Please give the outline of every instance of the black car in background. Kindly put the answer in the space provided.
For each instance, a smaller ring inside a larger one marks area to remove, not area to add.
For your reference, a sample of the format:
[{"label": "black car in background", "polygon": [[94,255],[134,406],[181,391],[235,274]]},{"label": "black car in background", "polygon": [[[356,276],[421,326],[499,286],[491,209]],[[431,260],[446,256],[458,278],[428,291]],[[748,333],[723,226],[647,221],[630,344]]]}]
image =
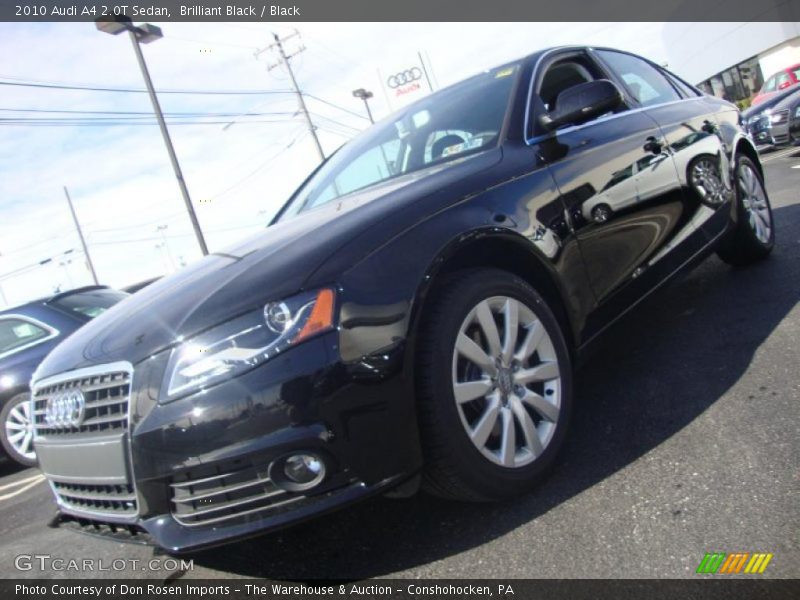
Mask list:
[{"label": "black car in background", "polygon": [[0,442],[5,453],[16,462],[28,466],[36,465],[29,397],[29,383],[34,370],[49,352],[69,335],[93,318],[128,295],[102,286],[93,286],[76,289],[0,311]]},{"label": "black car in background", "polygon": [[[734,266],[765,259],[774,245],[774,229],[759,158],[733,104],[703,94],[660,66],[631,54],[608,49],[569,47],[541,51],[434,93],[364,131],[319,167],[288,201],[265,232],[225,252],[217,252],[141,290],[67,339],[38,367],[33,384],[36,449],[63,518],[93,529],[149,533],[156,543],[173,551],[187,551],[282,527],[380,493],[412,494],[419,485],[445,498],[489,502],[524,493],[546,474],[564,440],[573,404],[573,361],[607,328],[657,287],[714,251]],[[64,399],[75,398],[74,411],[57,412]],[[602,196],[602,215],[591,209]]]},{"label": "black car in background", "polygon": [[776,146],[785,146],[797,144],[800,139],[800,89],[795,89],[794,93],[788,95],[773,106],[770,111],[770,132],[773,142]]},{"label": "black car in background", "polygon": [[773,96],[761,103],[742,112],[742,123],[758,147],[766,147],[788,143],[783,137],[783,131],[779,135],[779,140],[773,139],[773,124],[781,125],[782,110],[777,107],[791,101],[790,98],[800,98],[800,91],[794,86]]}]

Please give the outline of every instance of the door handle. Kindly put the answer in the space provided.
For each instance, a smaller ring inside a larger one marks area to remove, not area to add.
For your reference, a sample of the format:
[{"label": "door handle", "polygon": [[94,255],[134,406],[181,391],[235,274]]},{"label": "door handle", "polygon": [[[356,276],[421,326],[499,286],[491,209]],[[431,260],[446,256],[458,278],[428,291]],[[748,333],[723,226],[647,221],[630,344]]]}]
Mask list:
[{"label": "door handle", "polygon": [[653,136],[649,136],[644,144],[643,149],[647,152],[655,154],[661,154],[662,149],[663,145],[657,138]]}]

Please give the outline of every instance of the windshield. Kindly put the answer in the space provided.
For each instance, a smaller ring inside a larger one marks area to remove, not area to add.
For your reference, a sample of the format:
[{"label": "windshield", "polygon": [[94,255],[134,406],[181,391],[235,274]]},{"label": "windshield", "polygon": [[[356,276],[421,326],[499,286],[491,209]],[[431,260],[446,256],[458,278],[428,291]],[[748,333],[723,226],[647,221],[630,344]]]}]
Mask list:
[{"label": "windshield", "polygon": [[299,213],[315,208],[340,197],[387,180],[495,147],[498,143],[514,84],[518,76],[519,66],[515,64],[496,68],[436,93],[404,109],[365,131],[343,147],[308,180],[285,209],[280,219],[285,220]]}]

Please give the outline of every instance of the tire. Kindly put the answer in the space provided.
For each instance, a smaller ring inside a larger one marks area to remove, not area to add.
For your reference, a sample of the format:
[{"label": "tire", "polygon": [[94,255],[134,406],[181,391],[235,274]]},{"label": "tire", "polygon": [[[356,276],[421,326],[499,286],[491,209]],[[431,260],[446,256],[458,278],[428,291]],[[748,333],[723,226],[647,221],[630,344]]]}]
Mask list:
[{"label": "tire", "polygon": [[[7,455],[16,462],[27,467],[31,467],[37,465],[32,439],[32,431],[27,435],[23,435],[19,441],[13,438],[26,430],[22,428],[30,418],[28,402],[30,394],[26,392],[15,395],[6,402],[0,412],[0,442]],[[29,441],[24,441],[27,436]]]},{"label": "tire", "polygon": [[[542,297],[525,281],[508,272],[492,269],[472,269],[455,272],[446,279],[435,294],[421,324],[416,366],[417,402],[425,463],[423,487],[432,494],[451,499],[480,502],[501,500],[524,493],[541,480],[553,463],[564,440],[572,407],[572,369],[569,352],[557,319]],[[482,368],[464,355],[465,351],[474,356],[469,340],[487,349],[483,356],[494,354],[500,356],[501,366]],[[516,344],[507,346],[506,317],[515,304],[518,315]],[[485,333],[493,321],[498,331],[493,346]],[[495,424],[490,430],[485,426],[493,420]]]},{"label": "tire", "polygon": [[611,217],[613,211],[608,204],[603,203],[598,205],[593,208],[591,213],[594,221],[598,223],[604,223],[608,221]]},{"label": "tire", "polygon": [[735,172],[735,185],[737,220],[735,228],[717,251],[718,256],[727,263],[736,266],[744,266],[764,259],[771,253],[775,240],[775,229],[770,202],[759,171],[751,159],[745,155],[737,158]]}]

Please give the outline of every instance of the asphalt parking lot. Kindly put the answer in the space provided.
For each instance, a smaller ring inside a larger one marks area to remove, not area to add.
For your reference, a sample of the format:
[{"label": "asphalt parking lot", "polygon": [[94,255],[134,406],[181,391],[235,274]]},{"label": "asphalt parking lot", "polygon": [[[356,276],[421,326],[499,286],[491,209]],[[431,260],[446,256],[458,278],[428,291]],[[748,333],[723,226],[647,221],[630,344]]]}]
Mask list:
[{"label": "asphalt parking lot", "polygon": [[[796,149],[763,154],[777,229],[777,246],[770,260],[748,269],[731,269],[715,257],[647,301],[604,337],[580,373],[572,432],[553,476],[532,495],[499,505],[471,505],[446,502],[423,495],[407,500],[379,499],[282,532],[194,555],[194,568],[182,577],[355,578],[398,576],[412,578],[487,577],[692,577],[705,552],[767,552],[775,554],[763,577],[800,578],[800,435],[800,152]],[[0,462],[0,577],[77,577],[77,573],[15,569],[15,556],[41,554],[63,558],[131,558],[146,562],[155,555],[153,549],[46,527],[54,512],[50,491],[34,469],[22,469]],[[171,573],[139,567],[119,572],[84,573],[79,576],[164,577]]]}]

